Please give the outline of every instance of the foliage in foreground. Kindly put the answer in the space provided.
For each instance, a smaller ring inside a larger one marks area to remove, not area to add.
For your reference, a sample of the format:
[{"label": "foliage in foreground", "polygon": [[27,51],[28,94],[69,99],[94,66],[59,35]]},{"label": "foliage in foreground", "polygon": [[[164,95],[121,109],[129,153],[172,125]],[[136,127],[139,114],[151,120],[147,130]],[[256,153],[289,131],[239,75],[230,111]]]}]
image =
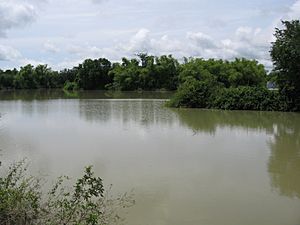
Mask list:
[{"label": "foliage in foreground", "polygon": [[132,206],[134,202],[131,195],[126,194],[114,199],[108,192],[104,190],[102,179],[95,176],[92,167],[87,167],[83,176],[77,180],[73,188],[69,188],[65,183],[70,180],[66,177],[60,177],[51,190],[46,195],[42,191],[40,179],[27,175],[27,166],[25,166],[25,160],[12,165],[7,172],[1,171],[0,181],[0,224],[7,225],[59,225],[63,224],[68,225],[98,225],[119,224],[124,220],[118,215],[123,209]]}]

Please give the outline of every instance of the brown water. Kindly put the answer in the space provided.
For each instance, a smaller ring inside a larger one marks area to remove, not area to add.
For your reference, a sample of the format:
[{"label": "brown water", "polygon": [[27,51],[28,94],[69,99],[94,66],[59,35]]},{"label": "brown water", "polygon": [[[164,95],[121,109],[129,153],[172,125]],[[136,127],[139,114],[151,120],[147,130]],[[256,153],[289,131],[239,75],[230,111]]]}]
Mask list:
[{"label": "brown water", "polygon": [[165,108],[163,98],[169,97],[171,93],[120,93],[82,92],[78,94],[65,96],[60,92],[0,92],[0,158],[5,162],[20,159],[26,156],[31,160],[31,165],[35,170],[53,177],[63,174],[78,177],[85,165],[93,164],[97,174],[103,178],[106,185],[112,184],[115,192],[122,192],[134,189],[136,203],[127,216],[127,224],[134,225],[279,225],[300,225],[300,114],[295,113],[222,111],[211,110],[173,109]]}]

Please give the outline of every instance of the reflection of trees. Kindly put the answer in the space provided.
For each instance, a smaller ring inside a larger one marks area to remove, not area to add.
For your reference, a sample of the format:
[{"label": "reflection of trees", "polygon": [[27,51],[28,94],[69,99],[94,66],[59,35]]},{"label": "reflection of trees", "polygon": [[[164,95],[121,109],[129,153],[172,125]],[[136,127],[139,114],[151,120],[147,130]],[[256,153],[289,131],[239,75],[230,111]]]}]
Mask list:
[{"label": "reflection of trees", "polygon": [[281,120],[284,115],[283,113],[265,112],[238,111],[230,111],[208,110],[184,109],[174,109],[179,118],[181,123],[191,129],[195,132],[204,132],[212,134],[215,133],[217,128],[224,127],[234,128],[238,127],[244,129],[249,129],[266,131],[268,133],[274,133],[274,121]]},{"label": "reflection of trees", "polygon": [[116,121],[120,121],[123,123],[128,123],[132,122],[140,124],[144,126],[155,124],[157,125],[166,124],[172,125],[176,121],[176,117],[174,113],[168,109],[163,107],[165,101],[151,100],[142,100],[108,100],[110,101],[102,100],[80,100],[80,116],[89,121],[98,121],[107,122],[112,120]]},{"label": "reflection of trees", "polygon": [[178,116],[182,124],[190,128],[195,132],[203,132],[213,134],[215,133],[218,127],[241,128],[247,130],[258,130],[273,135],[274,138],[270,144],[271,155],[269,160],[268,167],[272,187],[281,194],[290,197],[296,197],[300,198],[300,114],[290,113],[266,112],[227,111],[203,110],[177,109],[178,110],[173,110]]},{"label": "reflection of trees", "polygon": [[277,190],[283,195],[290,197],[296,197],[300,198],[300,114],[289,114],[288,120],[285,120],[283,124],[279,122],[278,131],[274,137],[274,141],[270,144],[271,148],[271,156],[268,164],[271,181],[272,186]]},{"label": "reflection of trees", "polygon": [[36,99],[42,100],[59,98],[64,95],[64,92],[62,90],[58,89],[50,90],[38,89],[36,90],[20,90],[4,91],[0,91],[0,100],[19,100],[30,101]]},{"label": "reflection of trees", "polygon": [[78,91],[72,92],[64,91],[61,89],[39,89],[35,90],[16,90],[0,91],[0,100],[20,100],[29,101],[34,100],[63,99],[168,99],[174,93],[170,92],[125,92],[93,90],[94,91]]}]

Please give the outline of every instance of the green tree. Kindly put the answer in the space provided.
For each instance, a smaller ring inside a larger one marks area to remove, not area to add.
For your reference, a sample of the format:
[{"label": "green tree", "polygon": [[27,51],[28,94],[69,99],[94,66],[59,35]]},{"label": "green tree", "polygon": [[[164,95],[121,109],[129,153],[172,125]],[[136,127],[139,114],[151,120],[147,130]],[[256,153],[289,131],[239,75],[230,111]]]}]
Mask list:
[{"label": "green tree", "polygon": [[276,41],[272,43],[271,54],[272,59],[275,67],[274,71],[278,73],[277,78],[277,83],[279,87],[282,94],[286,97],[289,104],[290,110],[299,111],[300,109],[300,23],[298,19],[293,21],[282,21],[283,27],[282,29],[276,28],[275,35]]},{"label": "green tree", "polygon": [[226,87],[253,86],[251,87],[260,86],[266,86],[266,77],[267,77],[265,69],[263,65],[254,60],[240,59],[235,59],[234,61],[230,61],[217,60],[213,59],[205,60],[201,58],[191,58],[185,60],[185,63],[181,66],[181,70],[179,75],[180,81],[182,84],[188,77],[192,77],[198,80],[203,80],[210,79],[214,76],[217,81]]},{"label": "green tree", "polygon": [[172,98],[167,104],[168,106],[175,107],[198,108],[209,108],[211,103],[213,100],[212,98],[215,94],[217,87],[218,89],[218,84],[215,80],[214,78],[205,80],[197,80],[192,77],[190,77],[186,79],[186,80],[178,89],[174,96]]},{"label": "green tree", "polygon": [[8,70],[4,71],[0,70],[0,90],[1,88],[5,88],[9,89],[14,88],[14,81],[15,77],[18,72],[16,69],[12,69],[14,70]]},{"label": "green tree", "polygon": [[37,65],[34,70],[37,81],[39,87],[48,88],[55,88],[59,85],[57,84],[58,78],[58,74],[57,72],[53,72],[47,65]]},{"label": "green tree", "polygon": [[35,74],[34,68],[32,65],[28,64],[20,69],[19,73],[17,74],[15,78],[14,83],[15,88],[20,89],[36,89],[38,86],[38,82],[37,77]]},{"label": "green tree", "polygon": [[83,63],[78,66],[77,77],[78,82],[80,87],[84,89],[104,89],[105,85],[106,85],[111,82],[111,79],[108,74],[111,68],[111,62],[108,60],[104,58],[99,58],[101,59],[94,59],[96,60],[88,59],[83,62]]},{"label": "green tree", "polygon": [[111,72],[110,71],[110,76],[113,77],[113,88],[116,89],[124,91],[128,91],[137,90],[139,87],[139,83],[140,73],[141,71],[139,65],[139,61],[136,59],[131,59],[123,58],[121,64],[117,63],[113,65],[113,68]]},{"label": "green tree", "polygon": [[167,55],[163,55],[155,58],[155,74],[154,72],[155,77],[154,78],[156,83],[155,88],[157,89],[161,89],[163,88],[169,90],[176,90],[178,86],[178,80],[179,68],[180,66],[178,61],[170,55],[166,56]]}]

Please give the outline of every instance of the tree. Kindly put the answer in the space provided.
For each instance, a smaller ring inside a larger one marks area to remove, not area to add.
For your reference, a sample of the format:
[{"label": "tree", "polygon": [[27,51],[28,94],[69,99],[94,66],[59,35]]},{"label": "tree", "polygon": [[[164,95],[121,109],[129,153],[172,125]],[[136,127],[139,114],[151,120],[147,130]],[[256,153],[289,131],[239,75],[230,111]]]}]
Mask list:
[{"label": "tree", "polygon": [[15,75],[19,72],[15,69],[11,70],[8,70],[4,71],[0,70],[0,89],[3,88],[10,89],[14,87],[14,79]]},{"label": "tree", "polygon": [[34,69],[36,77],[39,87],[48,88],[53,88],[57,87],[57,73],[52,71],[47,65],[38,65],[37,67],[36,65],[35,71]]},{"label": "tree", "polygon": [[79,86],[84,89],[104,89],[105,85],[111,82],[111,80],[108,74],[111,68],[111,62],[108,60],[104,58],[99,58],[101,59],[94,59],[96,60],[88,59],[83,62],[83,63],[78,66],[77,78],[79,83]]},{"label": "tree", "polygon": [[217,60],[213,59],[205,60],[201,58],[192,58],[184,60],[186,61],[181,67],[179,78],[181,83],[185,82],[186,78],[192,77],[198,80],[204,80],[211,79],[211,77],[215,77],[217,81],[223,85],[227,88],[232,87],[249,86],[254,87],[258,86],[265,87],[266,85],[266,73],[265,69],[263,65],[254,60],[240,59],[235,59],[235,61],[230,61]]},{"label": "tree", "polygon": [[277,80],[276,82],[279,87],[281,92],[286,98],[289,104],[290,110],[296,111],[300,111],[300,23],[298,19],[293,21],[282,21],[283,29],[276,28],[275,35],[276,41],[272,43],[271,54],[272,59],[275,67],[274,72],[278,72]]},{"label": "tree", "polygon": [[20,89],[33,89],[37,88],[38,84],[36,75],[35,74],[34,68],[32,65],[28,64],[20,69],[19,73],[16,75],[14,83],[15,88]]}]

